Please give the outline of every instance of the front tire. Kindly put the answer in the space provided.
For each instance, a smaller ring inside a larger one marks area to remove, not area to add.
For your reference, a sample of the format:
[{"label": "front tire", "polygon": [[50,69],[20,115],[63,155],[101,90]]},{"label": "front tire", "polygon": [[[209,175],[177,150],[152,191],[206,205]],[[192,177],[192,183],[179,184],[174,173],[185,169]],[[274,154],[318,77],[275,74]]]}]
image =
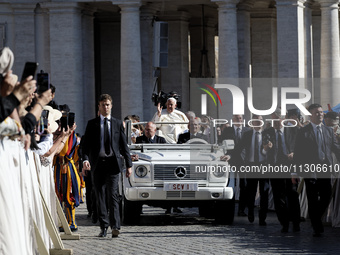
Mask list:
[{"label": "front tire", "polygon": [[135,225],[139,224],[140,220],[140,216],[142,208],[142,204],[140,202],[132,201],[127,200],[123,194],[122,205],[122,220],[124,224],[129,225]]},{"label": "front tire", "polygon": [[215,220],[217,224],[227,225],[231,225],[232,224],[234,220],[235,208],[235,199],[233,198],[234,199],[223,201],[216,201],[214,210],[215,212]]}]

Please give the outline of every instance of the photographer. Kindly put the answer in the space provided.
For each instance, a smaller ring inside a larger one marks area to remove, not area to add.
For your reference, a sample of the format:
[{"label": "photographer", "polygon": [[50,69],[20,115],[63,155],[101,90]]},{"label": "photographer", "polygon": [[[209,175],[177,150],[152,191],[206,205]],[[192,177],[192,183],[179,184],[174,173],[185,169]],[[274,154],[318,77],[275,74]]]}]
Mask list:
[{"label": "photographer", "polygon": [[[184,113],[180,111],[175,109],[177,105],[177,100],[171,97],[167,99],[166,109],[161,109],[163,108],[159,102],[158,104],[157,111],[154,116],[152,120],[154,122],[189,122],[188,118],[186,117]],[[170,124],[166,125],[158,124],[157,126],[159,129],[159,136],[163,136],[166,139],[167,143],[177,143],[178,139],[178,136],[186,130],[187,130],[187,123],[181,124]]]}]

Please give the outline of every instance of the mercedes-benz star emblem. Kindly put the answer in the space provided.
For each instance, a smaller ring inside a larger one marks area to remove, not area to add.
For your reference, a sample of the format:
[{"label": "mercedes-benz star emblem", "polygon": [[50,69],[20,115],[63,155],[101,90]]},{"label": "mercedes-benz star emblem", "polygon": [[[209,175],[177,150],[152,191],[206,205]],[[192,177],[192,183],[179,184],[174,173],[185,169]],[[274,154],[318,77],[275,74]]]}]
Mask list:
[{"label": "mercedes-benz star emblem", "polygon": [[187,172],[186,168],[182,166],[178,166],[175,170],[174,172],[175,176],[179,179],[183,179],[187,174]]}]

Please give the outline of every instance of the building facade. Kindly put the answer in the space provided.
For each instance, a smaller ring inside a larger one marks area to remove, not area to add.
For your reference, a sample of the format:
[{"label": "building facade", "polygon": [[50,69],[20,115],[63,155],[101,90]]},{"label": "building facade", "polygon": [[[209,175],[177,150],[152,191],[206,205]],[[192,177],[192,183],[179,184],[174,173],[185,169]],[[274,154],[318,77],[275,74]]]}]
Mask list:
[{"label": "building facade", "polygon": [[[321,103],[324,108],[340,103],[339,24],[339,0],[275,0],[153,0],[145,1],[131,0],[91,1],[87,0],[57,1],[12,0],[0,2],[0,25],[2,36],[2,46],[9,46],[15,54],[14,73],[21,74],[25,61],[35,61],[39,63],[39,69],[50,73],[51,83],[57,87],[56,100],[59,104],[68,104],[75,113],[79,131],[83,133],[87,120],[96,116],[96,98],[102,93],[109,93],[113,98],[113,116],[120,118],[130,114],[137,114],[144,120],[151,119],[157,108],[151,100],[154,87],[165,92],[176,91],[181,95],[182,111],[190,110],[190,101],[197,100],[190,95],[190,78],[203,77],[217,77],[219,82],[234,83],[244,91],[251,85],[254,89],[254,104],[259,108],[270,106],[271,91],[269,87],[296,87],[309,89],[312,96],[311,102]],[[168,58],[167,67],[155,68],[153,63],[154,53],[154,24],[158,21],[168,22]],[[218,92],[226,106],[232,103],[230,92],[223,90]],[[262,85],[270,80],[269,85]]]}]

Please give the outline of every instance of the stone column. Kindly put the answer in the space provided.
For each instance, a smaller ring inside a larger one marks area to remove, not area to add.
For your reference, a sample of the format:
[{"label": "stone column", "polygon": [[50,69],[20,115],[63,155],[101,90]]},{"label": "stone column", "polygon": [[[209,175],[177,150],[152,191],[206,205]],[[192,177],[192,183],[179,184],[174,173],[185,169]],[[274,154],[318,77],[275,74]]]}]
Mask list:
[{"label": "stone column", "polygon": [[[232,0],[214,1],[212,2],[216,2],[218,6],[218,72],[217,83],[224,84],[232,84],[238,86],[239,84],[238,80],[239,74],[238,44],[237,37],[237,23],[236,4],[240,1],[236,0]],[[231,93],[225,89],[219,89],[218,92],[220,96],[223,103],[222,107],[219,103],[217,110],[217,116],[214,117],[231,119],[233,111],[233,99]]]},{"label": "stone column", "polygon": [[251,27],[252,25],[251,33],[252,43],[251,41],[252,65],[251,69],[252,73],[252,78],[277,78],[277,36],[276,15],[276,11],[272,8],[268,8],[268,4],[258,6],[252,10],[251,17]]},{"label": "stone column", "polygon": [[[247,2],[243,2],[238,5],[237,19],[238,29],[238,43],[239,75],[240,79],[239,82],[239,86],[245,96],[247,93],[247,88],[251,86],[251,81],[250,83],[251,75],[251,40],[250,17],[250,9],[254,6],[254,1]],[[246,119],[250,119],[250,114],[246,110],[244,118]],[[245,103],[245,110],[246,108],[246,101]]]},{"label": "stone column", "polygon": [[174,11],[165,13],[159,18],[163,21],[167,21],[169,30],[168,37],[168,68],[161,68],[161,86],[163,91],[166,92],[175,91],[181,95],[180,100],[182,103],[182,107],[180,110],[184,112],[189,110],[189,70],[188,35],[189,26],[188,24],[189,16],[187,12]]},{"label": "stone column", "polygon": [[48,55],[49,57],[49,37],[45,35],[50,33],[49,32],[49,27],[48,10],[46,9],[41,8],[40,4],[37,4],[37,6],[35,10],[35,50],[36,60],[39,64],[38,71],[43,70],[46,72],[50,73],[50,68],[49,61],[47,57]]},{"label": "stone column", "polygon": [[340,75],[339,43],[339,0],[319,0],[321,7],[321,55],[320,59],[321,63],[321,68],[320,72],[321,80],[321,102],[322,106],[326,109],[329,103],[332,107],[339,103],[340,103],[340,85],[339,81]]},{"label": "stone column", "polygon": [[[86,122],[90,118],[84,110],[85,108],[85,104],[93,104],[94,102],[84,101],[83,92],[87,89],[84,85],[83,69],[83,65],[82,30],[82,21],[81,4],[65,2],[47,3],[41,3],[41,8],[49,8],[49,18],[50,55],[50,64],[51,68],[50,81],[56,88],[56,101],[60,104],[68,104],[71,111],[76,113],[76,121],[78,125],[77,132],[82,134],[85,130]],[[90,116],[94,116],[92,112]]]},{"label": "stone column", "polygon": [[18,75],[20,79],[26,61],[34,62],[36,61],[35,48],[35,41],[34,18],[34,9],[36,8],[36,4],[12,4],[13,12],[13,18],[12,18],[14,22],[13,26],[13,30],[7,29],[13,32],[13,45],[9,44],[14,53],[15,57],[15,65],[13,69],[14,73]]},{"label": "stone column", "polygon": [[250,78],[251,76],[250,68],[251,64],[251,43],[250,20],[250,11],[254,3],[253,1],[249,1],[238,5],[237,21],[238,27],[238,48],[239,70],[239,78]]},{"label": "stone column", "polygon": [[253,88],[253,104],[256,109],[269,109],[272,104],[272,88],[277,86],[276,82],[277,72],[277,35],[276,12],[275,8],[273,8],[268,1],[256,1],[254,6],[251,11],[251,36],[252,40],[251,44],[252,64],[251,72],[252,80],[251,84]]},{"label": "stone column", "polygon": [[121,101],[121,116],[123,117],[127,115],[134,114],[139,115],[142,120],[144,119],[143,112],[142,69],[141,62],[141,49],[140,26],[140,15],[139,13],[140,1],[137,1],[126,4],[120,4],[121,12]]},{"label": "stone column", "polygon": [[[277,40],[278,62],[278,85],[279,89],[278,94],[279,99],[278,100],[279,106],[281,103],[281,87],[294,87],[305,88],[306,84],[305,81],[305,41],[304,18],[304,4],[306,0],[276,0],[277,18]],[[291,93],[287,95],[290,98],[299,98],[299,93]]]},{"label": "stone column", "polygon": [[95,60],[94,51],[95,53],[94,44],[94,17],[93,15],[95,10],[90,8],[84,8],[82,12],[82,52],[83,60],[82,64],[83,68],[83,87],[86,88],[81,91],[81,93],[84,99],[84,108],[83,110],[86,117],[85,122],[86,120],[96,116],[96,109],[97,101],[96,103],[95,78]]},{"label": "stone column", "polygon": [[[157,108],[154,104],[151,99],[156,79],[153,75],[154,68],[153,67],[153,54],[154,34],[153,19],[157,12],[160,6],[153,4],[149,4],[141,7],[141,47],[142,71],[143,109],[144,120],[146,121],[151,120],[154,114],[157,110]],[[157,87],[156,92],[157,94]]]},{"label": "stone column", "polygon": [[305,0],[276,0],[277,18],[277,33],[278,67],[278,78],[305,78],[305,57],[304,34],[304,5]]},{"label": "stone column", "polygon": [[236,0],[232,0],[216,1],[212,0],[218,4],[218,33],[219,39],[218,52],[218,78],[239,78],[238,61],[238,53],[237,30],[237,25],[236,4],[240,1]]},{"label": "stone column", "polygon": [[319,6],[313,5],[312,16],[312,44],[313,50],[312,48],[313,66],[313,80],[312,78],[313,84],[313,88],[311,92],[313,96],[312,98],[312,102],[319,103],[321,102],[321,97],[320,99],[321,94],[320,81],[320,51],[321,45],[320,47],[321,39],[321,12]]},{"label": "stone column", "polygon": [[307,1],[305,4],[304,18],[305,36],[305,64],[306,62],[305,69],[306,89],[307,89],[311,92],[312,96],[313,99],[314,97],[314,91],[313,74],[313,70],[312,41],[312,5],[311,1]]}]

